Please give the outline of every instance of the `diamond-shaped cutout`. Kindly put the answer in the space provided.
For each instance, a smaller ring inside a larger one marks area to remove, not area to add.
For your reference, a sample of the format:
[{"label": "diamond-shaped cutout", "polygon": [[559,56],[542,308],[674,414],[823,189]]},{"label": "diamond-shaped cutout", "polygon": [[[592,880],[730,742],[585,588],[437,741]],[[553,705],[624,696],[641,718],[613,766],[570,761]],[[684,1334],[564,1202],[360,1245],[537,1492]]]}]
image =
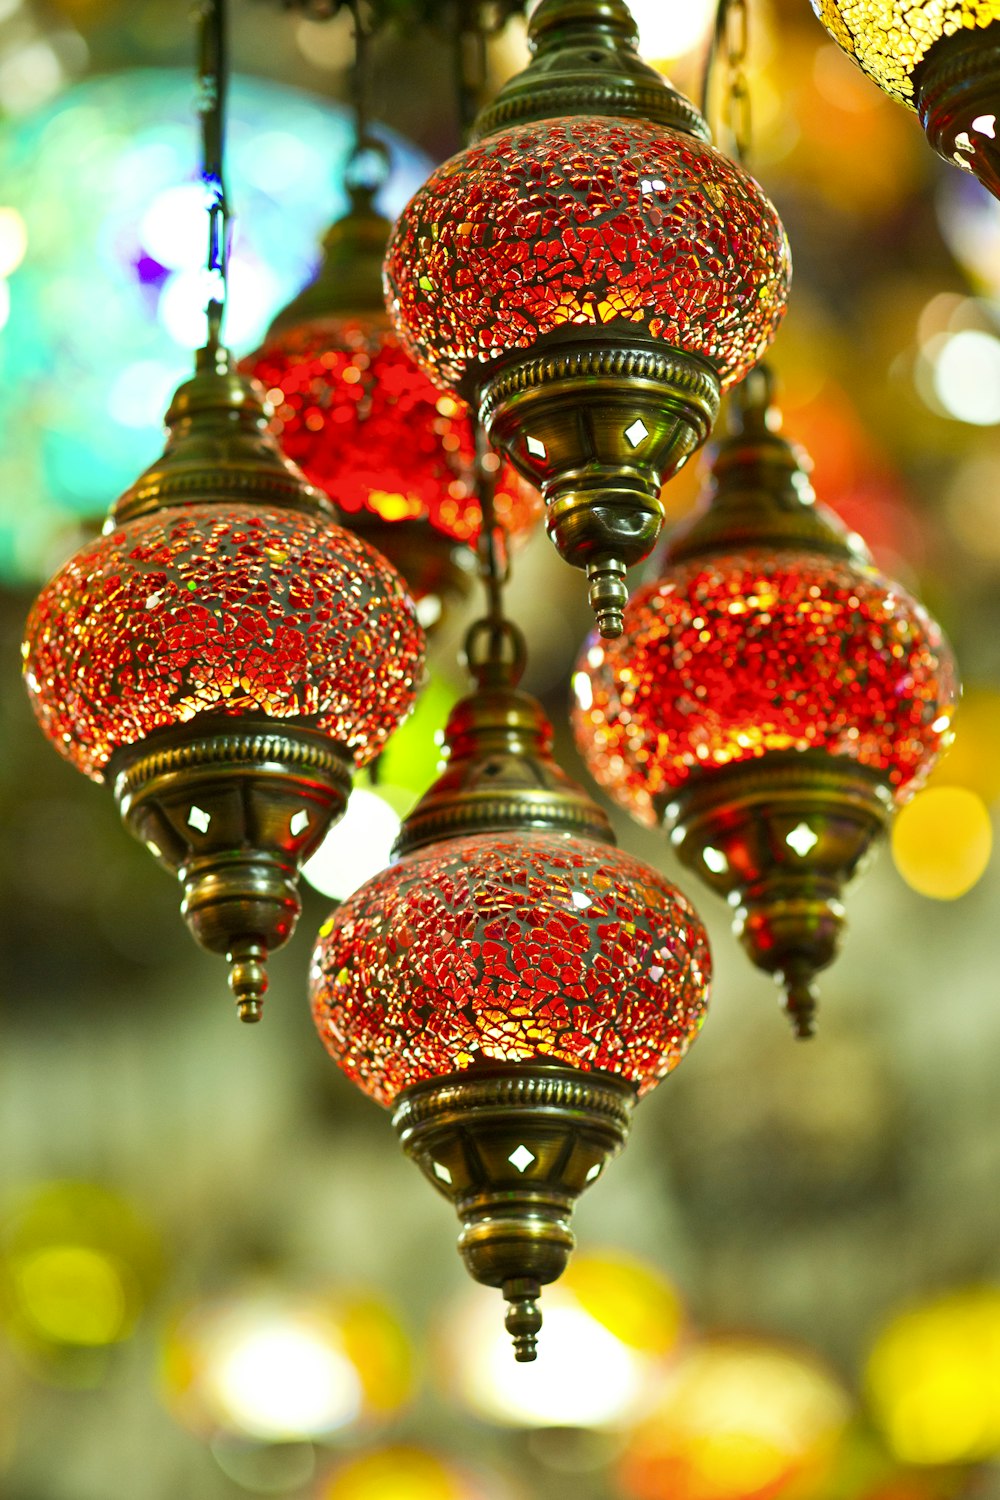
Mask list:
[{"label": "diamond-shaped cutout", "polygon": [[526,436],[526,443],[527,451],[531,456],[543,459],[547,458],[547,450],[545,444],[541,441],[531,436]]},{"label": "diamond-shaped cutout", "polygon": [[310,821],[308,812],[302,809],[300,809],[293,814],[290,820],[290,831],[292,835],[296,837],[307,829]]},{"label": "diamond-shaped cutout", "polygon": [[535,1161],[537,1157],[523,1144],[517,1147],[508,1157],[508,1161],[515,1167],[518,1172],[523,1174]]},{"label": "diamond-shaped cutout", "polygon": [[707,845],[702,852],[703,863],[710,872],[721,875],[728,870],[728,861],[724,852],[713,847]]},{"label": "diamond-shaped cutout", "polygon": [[637,418],[625,431],[625,437],[633,448],[638,447],[649,434],[648,430],[641,418]]},{"label": "diamond-shaped cutout", "polygon": [[189,826],[202,833],[207,833],[211,823],[211,815],[199,807],[194,805],[190,808],[187,820]]},{"label": "diamond-shaped cutout", "polygon": [[785,842],[795,853],[804,858],[815,846],[819,841],[819,836],[804,822],[798,825],[786,835]]},{"label": "diamond-shaped cutout", "polygon": [[450,1170],[444,1165],[436,1161],[432,1161],[432,1169],[436,1177],[444,1183],[450,1185],[453,1180]]},{"label": "diamond-shaped cutout", "polygon": [[587,1172],[585,1180],[589,1183],[596,1179],[600,1175],[603,1163],[597,1162]]}]

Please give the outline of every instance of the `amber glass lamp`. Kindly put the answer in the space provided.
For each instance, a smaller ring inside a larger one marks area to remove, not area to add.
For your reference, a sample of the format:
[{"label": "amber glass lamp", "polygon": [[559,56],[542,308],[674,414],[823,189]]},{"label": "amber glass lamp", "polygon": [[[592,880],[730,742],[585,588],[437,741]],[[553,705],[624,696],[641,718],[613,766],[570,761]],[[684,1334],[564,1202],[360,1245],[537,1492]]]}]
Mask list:
[{"label": "amber glass lamp", "polygon": [[267,431],[263,391],[236,371],[219,340],[225,278],[225,208],[221,170],[221,121],[224,95],[223,0],[201,6],[203,49],[207,56],[206,180],[215,192],[211,221],[220,296],[209,304],[209,340],[167,412],[168,439],[164,453],[113,506],[102,537],[78,550],[42,591],[30,614],[23,648],[25,680],[41,727],[59,751],[85,775],[111,784],[126,825],[183,885],[182,913],[199,943],[228,957],[231,984],[242,1020],[259,1018],[269,952],[287,940],[298,917],[297,872],[346,805],[352,768],[369,762],[410,709],[422,674],[423,638],[399,575],[367,543],[334,523],[330,504],[283,455]]},{"label": "amber glass lamp", "polygon": [[835,956],[843,920],[841,893],[896,806],[918,789],[948,737],[958,690],[952,656],[939,628],[917,602],[873,567],[859,540],[814,501],[804,458],[781,437],[766,370],[758,370],[734,402],[732,432],[718,447],[705,508],[670,540],[662,576],[638,593],[627,611],[625,634],[610,646],[592,640],[578,663],[574,720],[578,745],[596,779],[643,823],[664,825],[680,858],[731,904],[737,931],[753,961],[780,981],[797,1034],[811,1035],[816,999],[813,976]]},{"label": "amber glass lamp", "polygon": [[831,35],[885,93],[917,112],[932,146],[947,160],[975,175],[994,196],[1000,198],[1000,141],[996,130],[1000,105],[1000,0],[859,0],[812,0],[813,8]]},{"label": "amber glass lamp", "polygon": [[[321,931],[310,974],[314,1018],[324,1043],[345,1074],[392,1113],[404,1149],[455,1207],[463,1225],[458,1247],[473,1277],[504,1292],[517,1359],[534,1359],[540,1286],[559,1277],[574,1242],[570,1221],[574,1201],[625,1142],[634,1102],[675,1066],[702,1025],[710,957],[703,928],[686,900],[649,867],[615,849],[606,816],[559,768],[551,756],[551,730],[537,702],[516,687],[518,649],[506,661],[478,659],[476,636],[470,643],[480,685],[452,711],[446,733],[447,768],[404,822],[395,863],[340,906]],[[518,639],[506,624],[479,637],[479,645]]]},{"label": "amber glass lamp", "polygon": [[[475,479],[477,457],[474,430],[467,407],[457,396],[439,391],[414,363],[388,325],[380,276],[390,226],[372,204],[387,162],[382,147],[373,144],[356,153],[350,211],[332,226],[324,241],[324,256],[315,279],[276,317],[260,350],[241,367],[261,382],[274,409],[271,430],[311,483],[333,500],[344,522],[379,548],[403,575],[425,624],[433,623],[443,602],[466,593],[474,577],[474,550],[481,522]],[[514,543],[527,535],[542,517],[541,495],[511,465],[490,454],[495,470],[496,515]],[[365,181],[357,181],[358,163],[367,164]]]},{"label": "amber glass lamp", "polygon": [[390,313],[404,346],[434,382],[477,407],[495,445],[543,492],[550,535],[564,558],[587,572],[600,631],[610,637],[621,631],[625,567],[649,554],[663,521],[660,487],[705,439],[717,412],[720,389],[741,379],[765,350],[783,313],[789,272],[787,244],[776,212],[751,177],[710,145],[708,129],[695,107],[638,57],[636,27],[623,0],[542,0],[528,23],[534,59],[478,118],[475,143],[437,169],[404,209],[385,259]]}]

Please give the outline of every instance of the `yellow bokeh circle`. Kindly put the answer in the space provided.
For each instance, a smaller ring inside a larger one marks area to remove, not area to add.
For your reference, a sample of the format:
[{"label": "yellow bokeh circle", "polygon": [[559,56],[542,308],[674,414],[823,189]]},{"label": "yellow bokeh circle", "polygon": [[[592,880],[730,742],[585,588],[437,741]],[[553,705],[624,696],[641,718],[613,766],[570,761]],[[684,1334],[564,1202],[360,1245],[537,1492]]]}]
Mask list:
[{"label": "yellow bokeh circle", "polygon": [[988,807],[977,793],[960,786],[941,786],[928,789],[917,795],[898,815],[892,831],[892,853],[897,870],[906,883],[919,894],[939,900],[954,900],[966,894],[979,880],[988,866],[992,849],[992,827]]},{"label": "yellow bokeh circle", "polygon": [[934,1465],[977,1462],[1000,1453],[1000,1288],[988,1287],[963,1290],[899,1315],[880,1334],[869,1358],[866,1375],[869,1401],[877,1423],[895,1456],[907,1464]]}]

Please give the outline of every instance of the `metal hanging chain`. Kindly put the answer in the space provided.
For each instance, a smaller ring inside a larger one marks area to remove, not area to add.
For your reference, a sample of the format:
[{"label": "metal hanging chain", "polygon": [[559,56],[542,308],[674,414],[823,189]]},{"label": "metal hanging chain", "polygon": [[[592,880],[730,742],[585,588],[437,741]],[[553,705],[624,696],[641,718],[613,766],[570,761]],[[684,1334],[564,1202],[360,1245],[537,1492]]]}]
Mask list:
[{"label": "metal hanging chain", "polygon": [[515,684],[521,677],[526,661],[526,644],[522,631],[504,614],[503,591],[509,579],[510,568],[506,529],[497,521],[494,499],[499,461],[489,446],[482,424],[476,423],[476,491],[482,518],[477,550],[480,577],[486,594],[487,613],[472,624],[465,638],[464,653],[469,670],[480,687]]},{"label": "metal hanging chain", "polygon": [[355,207],[369,205],[387,180],[391,169],[390,153],[386,145],[371,132],[370,120],[371,70],[371,40],[374,29],[373,11],[363,0],[349,0],[349,8],[353,19],[354,39],[354,60],[351,72],[351,99],[354,122],[354,144],[346,165],[344,176],[345,184]]},{"label": "metal hanging chain", "polygon": [[202,176],[208,199],[209,229],[207,265],[209,294],[206,310],[208,325],[207,346],[212,349],[220,348],[227,293],[231,219],[225,184],[224,157],[229,64],[228,51],[227,0],[198,0],[196,14],[199,24],[199,54],[197,108],[202,120]]},{"label": "metal hanging chain", "polygon": [[749,0],[719,0],[704,72],[701,103],[702,113],[709,119],[713,114],[713,91],[720,59],[725,55],[726,77],[719,122],[729,141],[733,157],[745,166],[749,163],[752,139],[751,99],[746,72],[749,42]]}]

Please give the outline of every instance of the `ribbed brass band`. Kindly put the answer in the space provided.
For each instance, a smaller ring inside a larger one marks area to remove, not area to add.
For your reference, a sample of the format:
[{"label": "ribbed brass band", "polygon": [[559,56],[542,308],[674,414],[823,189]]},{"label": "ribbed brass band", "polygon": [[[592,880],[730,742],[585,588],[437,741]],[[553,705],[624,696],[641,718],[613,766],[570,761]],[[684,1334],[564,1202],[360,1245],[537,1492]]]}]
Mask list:
[{"label": "ribbed brass band", "polygon": [[503,802],[484,793],[480,798],[474,794],[454,803],[450,807],[435,809],[424,817],[412,817],[395,845],[394,854],[403,855],[446,838],[492,832],[501,833],[506,829],[531,829],[567,833],[587,839],[608,843],[612,841],[608,822],[585,804],[549,799],[526,792]]},{"label": "ribbed brass band", "polygon": [[431,1120],[438,1122],[454,1114],[464,1117],[467,1111],[522,1109],[578,1112],[608,1120],[627,1132],[637,1097],[633,1085],[604,1073],[586,1074],[570,1068],[538,1061],[499,1066],[495,1070],[474,1068],[411,1087],[399,1096],[392,1118],[394,1128],[401,1135]]},{"label": "ribbed brass band", "polygon": [[177,730],[156,731],[141,742],[118,750],[110,760],[105,778],[114,782],[116,795],[133,792],[153,779],[198,767],[280,766],[300,771],[316,771],[350,791],[353,765],[346,751],[340,751],[333,742],[314,732],[275,727],[267,723],[239,721],[220,722],[216,732],[207,733],[203,722],[190,737],[179,737]]},{"label": "ribbed brass band", "polygon": [[516,361],[506,361],[503,369],[485,380],[480,406],[480,417],[488,426],[497,408],[512,397],[557,381],[588,378],[639,381],[670,386],[704,411],[706,432],[717,417],[720,403],[720,380],[709,365],[692,355],[666,347],[662,349],[617,346],[575,347],[563,346]]},{"label": "ribbed brass band", "polygon": [[732,807],[735,813],[752,805],[766,804],[776,812],[784,799],[800,804],[804,797],[823,803],[833,796],[884,824],[893,809],[893,796],[884,776],[847,756],[816,750],[800,751],[772,752],[750,761],[703,771],[693,771],[685,787],[665,792],[655,799],[656,810],[668,829],[682,824],[690,829],[704,816],[715,816],[721,808]]},{"label": "ribbed brass band", "polygon": [[641,119],[711,142],[711,134],[700,112],[690,101],[669,87],[650,87],[613,82],[591,84],[581,82],[561,84],[549,82],[528,98],[499,98],[484,110],[477,119],[475,139],[484,139],[507,128],[552,119],[586,116]]}]

